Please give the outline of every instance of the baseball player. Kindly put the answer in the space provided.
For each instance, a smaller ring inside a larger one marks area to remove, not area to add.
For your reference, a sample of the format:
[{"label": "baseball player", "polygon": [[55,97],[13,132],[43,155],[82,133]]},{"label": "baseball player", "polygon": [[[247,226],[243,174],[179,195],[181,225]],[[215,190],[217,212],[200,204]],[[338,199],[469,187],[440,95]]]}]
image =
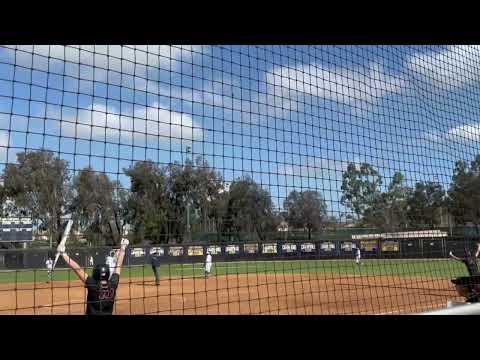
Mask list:
[{"label": "baseball player", "polygon": [[207,253],[205,263],[205,275],[206,279],[210,274],[212,265],[212,257],[209,250]]},{"label": "baseball player", "polygon": [[106,256],[105,262],[106,264],[109,268],[110,272],[110,277],[114,273],[116,265],[116,252],[113,250],[111,250],[109,254],[109,255]]},{"label": "baseball player", "polygon": [[118,287],[121,270],[125,254],[125,250],[129,243],[127,239],[121,239],[121,246],[116,255],[118,260],[115,267],[115,271],[110,277],[110,268],[105,264],[97,264],[93,270],[92,276],[88,276],[78,264],[65,253],[65,245],[60,245],[57,249],[65,261],[72,269],[83,283],[87,289],[86,315],[111,315],[113,312],[117,287]]},{"label": "baseball player", "polygon": [[158,268],[159,268],[160,264],[160,255],[158,251],[155,251],[155,252],[151,254],[151,264],[152,268],[155,278],[156,285],[159,285],[160,283],[160,276]]},{"label": "baseball player", "polygon": [[458,257],[454,255],[452,251],[449,252],[450,257],[451,257],[456,260],[459,261],[463,262],[467,268],[468,272],[470,276],[479,275],[479,271],[477,261],[475,256],[472,256],[472,254],[469,249],[466,252],[466,256],[463,258]]},{"label": "baseball player", "polygon": [[53,261],[50,257],[48,257],[45,263],[47,270],[47,277],[48,275],[47,283],[49,283],[52,279]]},{"label": "baseball player", "polygon": [[90,255],[89,258],[89,266],[92,266],[92,268],[94,264],[94,260],[92,255]]},{"label": "baseball player", "polygon": [[361,265],[361,252],[360,248],[356,248],[356,250],[355,261],[357,265]]}]

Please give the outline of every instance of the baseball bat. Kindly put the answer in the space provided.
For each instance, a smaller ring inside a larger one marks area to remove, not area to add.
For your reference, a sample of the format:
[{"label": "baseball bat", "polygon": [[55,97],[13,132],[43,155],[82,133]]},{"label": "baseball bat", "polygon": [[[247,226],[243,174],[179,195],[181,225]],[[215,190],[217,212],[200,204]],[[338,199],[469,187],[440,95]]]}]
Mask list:
[{"label": "baseball bat", "polygon": [[[66,228],[62,236],[61,242],[59,244],[57,248],[61,246],[61,245],[65,245],[67,239],[71,230],[72,224],[73,226],[73,220],[69,220],[67,224]],[[57,262],[59,258],[60,254],[57,250],[57,252],[55,258],[55,259],[52,270],[54,270]]]}]

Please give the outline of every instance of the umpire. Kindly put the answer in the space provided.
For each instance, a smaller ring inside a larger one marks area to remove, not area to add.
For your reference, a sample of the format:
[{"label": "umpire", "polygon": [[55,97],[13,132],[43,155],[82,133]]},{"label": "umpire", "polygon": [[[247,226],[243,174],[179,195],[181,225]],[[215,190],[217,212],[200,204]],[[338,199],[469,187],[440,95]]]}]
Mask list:
[{"label": "umpire", "polygon": [[151,254],[151,264],[153,272],[155,276],[155,279],[156,285],[159,285],[160,281],[159,267],[160,265],[160,255],[158,251],[155,251],[155,252]]}]

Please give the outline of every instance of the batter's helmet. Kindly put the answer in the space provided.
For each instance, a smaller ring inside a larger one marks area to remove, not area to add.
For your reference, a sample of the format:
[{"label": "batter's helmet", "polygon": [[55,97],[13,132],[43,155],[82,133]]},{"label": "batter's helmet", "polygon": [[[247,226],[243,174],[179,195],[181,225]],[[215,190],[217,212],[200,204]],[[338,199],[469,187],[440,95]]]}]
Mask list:
[{"label": "batter's helmet", "polygon": [[96,281],[107,280],[109,279],[110,271],[108,266],[104,264],[99,264],[94,267],[92,276]]}]

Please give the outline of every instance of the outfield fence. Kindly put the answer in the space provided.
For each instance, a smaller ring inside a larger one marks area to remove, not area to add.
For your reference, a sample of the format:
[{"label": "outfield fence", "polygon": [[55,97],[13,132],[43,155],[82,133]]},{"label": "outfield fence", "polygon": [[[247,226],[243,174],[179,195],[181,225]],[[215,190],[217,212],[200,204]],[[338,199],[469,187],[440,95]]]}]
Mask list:
[{"label": "outfield fence", "polygon": [[[193,243],[172,245],[160,244],[145,246],[133,245],[127,250],[124,262],[128,266],[149,263],[152,252],[159,251],[162,263],[192,263],[202,261],[209,250],[212,254],[213,261],[267,260],[336,259],[354,259],[357,247],[361,252],[361,256],[365,259],[401,259],[448,258],[450,251],[461,254],[467,249],[476,252],[477,240],[463,237],[449,237],[440,240],[435,238],[409,239],[398,239],[378,240],[373,247],[367,249],[360,240],[312,241],[298,242],[286,241],[277,241],[265,243],[198,244]],[[40,269],[45,268],[45,261],[54,254],[56,250],[36,248],[30,249],[0,249],[0,269]],[[87,266],[91,257],[95,263],[103,262],[110,251],[116,247],[73,247],[68,250],[80,265]],[[57,266],[63,267],[67,266],[61,258]],[[372,242],[368,239],[368,245],[372,246]]]}]

